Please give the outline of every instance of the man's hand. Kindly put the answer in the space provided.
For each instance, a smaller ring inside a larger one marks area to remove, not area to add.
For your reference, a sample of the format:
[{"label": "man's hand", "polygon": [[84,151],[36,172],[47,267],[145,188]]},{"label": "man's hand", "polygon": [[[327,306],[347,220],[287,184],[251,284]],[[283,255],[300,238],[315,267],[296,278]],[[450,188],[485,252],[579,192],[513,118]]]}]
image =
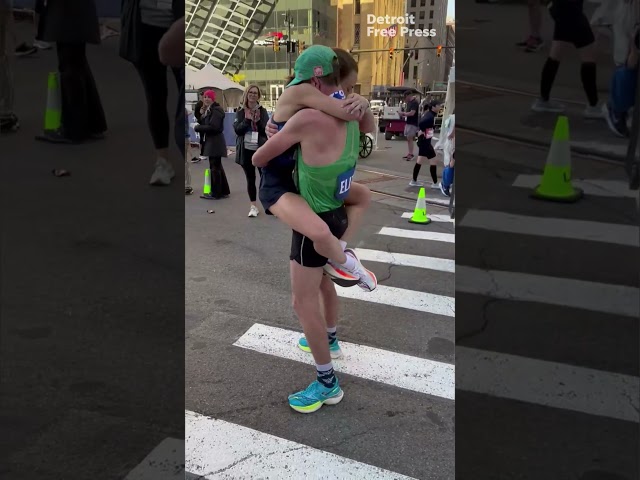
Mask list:
[{"label": "man's hand", "polygon": [[270,138],[277,133],[279,132],[278,127],[273,121],[271,117],[265,128],[266,134],[268,139]]},{"label": "man's hand", "polygon": [[367,99],[357,94],[350,94],[345,100],[343,107],[351,114],[357,115],[361,119],[366,112],[369,108],[369,103]]}]

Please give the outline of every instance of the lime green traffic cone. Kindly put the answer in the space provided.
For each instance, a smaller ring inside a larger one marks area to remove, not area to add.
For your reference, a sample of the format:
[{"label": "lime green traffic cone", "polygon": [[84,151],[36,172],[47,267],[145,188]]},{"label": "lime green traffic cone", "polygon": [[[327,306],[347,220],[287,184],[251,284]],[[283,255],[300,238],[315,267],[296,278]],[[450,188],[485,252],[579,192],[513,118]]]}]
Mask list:
[{"label": "lime green traffic cone", "polygon": [[410,223],[421,224],[428,224],[432,221],[428,218],[426,208],[426,196],[425,189],[426,188],[422,187],[419,192],[418,198],[414,212],[412,216],[409,220]]},{"label": "lime green traffic cone", "polygon": [[551,146],[549,152],[540,185],[537,186],[532,194],[534,198],[551,201],[570,203],[577,201],[584,195],[581,189],[573,187],[571,181],[571,156],[569,134],[569,126],[568,117],[564,116],[559,116],[555,128]]},{"label": "lime green traffic cone", "polygon": [[61,126],[61,101],[60,94],[59,77],[57,72],[50,72],[48,76],[48,82],[47,103],[45,113],[44,128],[45,133],[58,131]]},{"label": "lime green traffic cone", "polygon": [[205,176],[203,190],[203,195],[200,196],[200,198],[209,199],[213,199],[212,195],[211,180],[210,170],[206,168],[205,172]]}]

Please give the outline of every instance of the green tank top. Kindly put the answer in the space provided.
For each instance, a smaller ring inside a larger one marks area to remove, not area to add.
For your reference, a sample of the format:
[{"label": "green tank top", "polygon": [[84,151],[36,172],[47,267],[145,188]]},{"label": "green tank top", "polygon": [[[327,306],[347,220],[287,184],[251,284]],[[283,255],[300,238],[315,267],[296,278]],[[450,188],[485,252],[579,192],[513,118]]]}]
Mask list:
[{"label": "green tank top", "polygon": [[342,206],[349,191],[354,173],[359,152],[359,122],[351,121],[346,123],[347,132],[345,147],[339,159],[332,164],[320,167],[309,166],[303,162],[301,148],[297,150],[296,171],[296,177],[297,185],[301,195],[308,203],[315,213],[321,213],[334,210]]}]

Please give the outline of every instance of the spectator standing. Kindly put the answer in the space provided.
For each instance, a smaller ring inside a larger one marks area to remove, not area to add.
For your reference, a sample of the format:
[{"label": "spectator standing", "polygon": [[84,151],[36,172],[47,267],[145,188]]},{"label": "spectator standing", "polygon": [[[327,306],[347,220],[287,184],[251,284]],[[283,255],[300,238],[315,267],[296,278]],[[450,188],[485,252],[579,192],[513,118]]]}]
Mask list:
[{"label": "spectator standing", "polygon": [[[167,106],[168,93],[167,68],[160,60],[158,49],[160,41],[174,23],[184,16],[184,3],[176,0],[122,0],[120,56],[134,64],[142,83],[147,101],[147,121],[156,152],[156,162],[150,181],[150,185],[161,186],[169,185],[175,176],[175,171],[169,160],[170,121]],[[172,67],[171,70],[175,78],[177,89],[181,88],[184,77],[184,68]]]},{"label": "spectator standing", "polygon": [[204,156],[209,157],[211,177],[212,198],[219,199],[227,197],[230,193],[229,186],[222,163],[222,158],[227,158],[227,150],[224,135],[224,122],[225,114],[223,109],[219,104],[215,102],[215,91],[209,90],[204,93],[203,99],[205,111],[199,123],[195,128],[196,132],[205,134]]},{"label": "spectator standing", "polygon": [[100,97],[86,54],[86,44],[101,44],[100,31],[95,0],[47,0],[42,19],[44,22],[42,40],[56,42],[61,98],[61,128],[56,132],[48,132],[37,139],[57,143],[76,143],[102,136],[108,129]]},{"label": "spectator standing", "polygon": [[258,86],[253,84],[248,86],[243,97],[241,108],[237,110],[234,125],[234,129],[237,136],[236,143],[236,162],[243,168],[247,183],[247,189],[250,201],[249,217],[256,217],[259,213],[257,205],[256,168],[252,162],[254,152],[267,141],[265,128],[269,120],[269,115],[265,108],[260,105],[261,92]]}]

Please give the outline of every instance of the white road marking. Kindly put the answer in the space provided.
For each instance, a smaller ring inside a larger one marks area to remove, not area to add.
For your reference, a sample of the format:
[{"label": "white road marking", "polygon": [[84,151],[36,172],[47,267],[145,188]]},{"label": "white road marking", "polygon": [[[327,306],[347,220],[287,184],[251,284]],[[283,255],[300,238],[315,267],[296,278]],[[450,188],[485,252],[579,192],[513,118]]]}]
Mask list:
[{"label": "white road marking", "polygon": [[[340,342],[345,357],[333,360],[335,371],[409,390],[448,399],[455,399],[455,365],[443,363],[352,343]],[[297,346],[301,333],[285,329],[259,324],[255,324],[233,345],[266,354],[311,365],[315,365],[311,355],[300,350]]]},{"label": "white road marking", "polygon": [[455,317],[455,298],[423,292],[404,289],[383,285],[378,285],[376,289],[372,292],[366,292],[356,286],[346,288],[335,285],[339,297],[364,301],[396,307],[451,317]]},{"label": "white road marking", "polygon": [[578,280],[505,271],[491,271],[463,266],[457,266],[456,285],[456,291],[484,295],[500,299],[519,301],[527,301],[594,311],[625,316],[636,317],[640,316],[640,306],[638,301],[640,290],[637,288]]},{"label": "white road marking", "polygon": [[483,210],[469,210],[459,222],[459,227],[470,227],[502,232],[557,238],[574,239],[640,247],[640,228],[635,226],[556,218],[551,218],[527,216],[495,211]]},{"label": "white road marking", "polygon": [[444,233],[421,230],[408,230],[389,227],[383,227],[377,234],[404,238],[437,241],[452,243],[455,243],[455,234]]},{"label": "white road marking", "polygon": [[455,260],[398,253],[393,253],[375,250],[357,248],[356,253],[360,260],[384,263],[393,265],[414,267],[453,273],[455,272]]},{"label": "white road marking", "polygon": [[185,476],[184,464],[185,458],[185,441],[180,439],[170,438],[166,438],[137,466],[126,476],[124,480],[184,480]]},{"label": "white road marking", "polygon": [[[625,197],[634,198],[638,197],[638,192],[629,189],[627,183],[623,181],[605,180],[580,180],[576,179],[572,181],[573,186],[582,189],[586,195],[613,197]],[[513,187],[534,188],[540,184],[541,175],[519,175],[513,183]]]},{"label": "white road marking", "polygon": [[186,446],[186,470],[207,480],[218,479],[244,479],[259,478],[263,480],[301,479],[318,480],[357,480],[366,479],[397,480],[416,480],[409,477],[343,457],[252,429],[192,412],[185,411]]},{"label": "white road marking", "polygon": [[[449,222],[454,224],[455,226],[455,219],[451,219],[450,216],[446,215],[439,215],[437,214],[431,215],[427,213],[428,218],[435,222]],[[402,218],[409,219],[413,216],[413,212],[406,212],[402,214]]]},{"label": "white road marking", "polygon": [[474,392],[556,408],[633,422],[639,422],[640,378],[576,366],[456,346],[456,362],[457,370],[456,387],[461,390]]}]

